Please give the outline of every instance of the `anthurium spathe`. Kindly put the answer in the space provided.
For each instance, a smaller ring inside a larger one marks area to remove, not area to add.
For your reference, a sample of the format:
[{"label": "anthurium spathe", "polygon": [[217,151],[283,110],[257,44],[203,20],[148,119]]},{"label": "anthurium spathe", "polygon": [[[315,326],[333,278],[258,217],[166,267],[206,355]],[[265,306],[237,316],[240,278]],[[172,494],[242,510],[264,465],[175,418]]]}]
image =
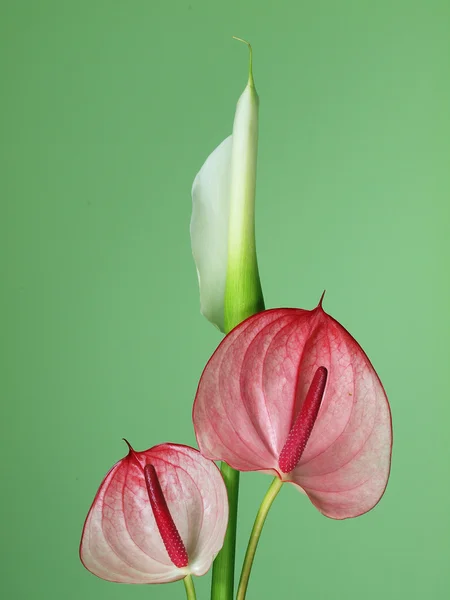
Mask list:
[{"label": "anthurium spathe", "polygon": [[264,308],[256,255],[255,236],[255,200],[258,133],[258,108],[259,102],[254,83],[252,68],[252,52],[249,44],[250,58],[248,82],[237,104],[232,135],[226,138],[207,159],[194,180],[192,194],[191,243],[199,281],[201,309],[202,314],[222,331],[227,332],[244,318]]},{"label": "anthurium spathe", "polygon": [[200,380],[193,413],[196,434],[201,452],[210,459],[226,461],[233,468],[243,471],[265,471],[295,485],[308,495],[313,504],[326,516],[338,519],[358,516],[373,508],[384,492],[389,477],[392,438],[390,409],[382,385],[368,358],[353,337],[335,320],[324,311],[321,304],[311,311],[290,308],[269,310],[251,317],[238,326],[223,340],[207,365]]},{"label": "anthurium spathe", "polygon": [[219,471],[213,462],[205,458],[196,450],[186,446],[171,444],[162,444],[142,452],[135,452],[130,445],[128,455],[113,466],[101,484],[85,522],[80,549],[80,557],[85,567],[97,576],[110,581],[125,583],[161,583],[175,581],[193,575],[203,575],[210,567],[215,556],[222,546],[228,518],[228,509],[226,489]]}]

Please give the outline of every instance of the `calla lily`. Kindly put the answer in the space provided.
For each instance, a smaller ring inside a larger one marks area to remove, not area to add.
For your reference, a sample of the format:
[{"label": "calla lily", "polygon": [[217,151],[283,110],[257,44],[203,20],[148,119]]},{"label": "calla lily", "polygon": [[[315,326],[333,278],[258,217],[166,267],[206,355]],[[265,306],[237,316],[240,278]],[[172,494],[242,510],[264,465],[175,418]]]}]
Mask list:
[{"label": "calla lily", "polygon": [[80,557],[85,567],[99,577],[111,581],[125,583],[163,583],[179,580],[191,575],[203,575],[209,569],[214,558],[222,546],[228,520],[228,509],[226,489],[219,471],[214,463],[204,458],[198,451],[186,446],[171,444],[162,444],[142,452],[135,452],[130,445],[128,455],[113,466],[101,484],[85,522],[80,548]]},{"label": "calla lily", "polygon": [[269,310],[251,317],[234,329],[221,343],[207,365],[200,380],[193,411],[194,425],[199,446],[203,455],[214,460],[223,460],[239,471],[263,471],[274,474],[282,481],[296,485],[324,515],[336,519],[359,516],[373,508],[384,492],[389,476],[392,439],[390,410],[383,387],[368,358],[353,337],[335,320],[325,312],[320,304],[312,311],[291,308]]},{"label": "calla lily", "polygon": [[258,132],[258,99],[252,73],[252,55],[250,45],[250,59],[248,83],[237,104],[232,135],[226,138],[209,156],[194,180],[192,191],[191,245],[199,279],[201,310],[202,314],[222,331],[228,331],[242,319],[263,309],[263,300],[256,257],[254,215]]}]

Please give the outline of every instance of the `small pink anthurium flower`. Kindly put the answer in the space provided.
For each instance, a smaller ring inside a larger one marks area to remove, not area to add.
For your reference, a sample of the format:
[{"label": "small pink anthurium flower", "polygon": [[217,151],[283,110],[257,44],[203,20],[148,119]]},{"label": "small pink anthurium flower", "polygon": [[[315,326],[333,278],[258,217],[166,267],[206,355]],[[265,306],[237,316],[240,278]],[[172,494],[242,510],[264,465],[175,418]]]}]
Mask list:
[{"label": "small pink anthurium flower", "polygon": [[219,471],[215,464],[190,447],[172,444],[162,444],[142,452],[136,452],[129,446],[129,454],[113,466],[101,484],[87,517],[83,531],[80,548],[80,557],[85,567],[100,578],[113,582],[150,584],[177,581],[189,575],[203,575],[210,567],[215,556],[222,547],[228,519],[228,505],[226,489]]},{"label": "small pink anthurium flower", "polygon": [[365,353],[349,333],[322,309],[322,300],[313,311],[287,308],[268,310],[251,317],[236,327],[221,343],[205,368],[199,384],[193,411],[194,425],[199,446],[203,455],[213,460],[223,460],[237,470],[269,472],[298,487],[324,515],[336,519],[356,517],[372,509],[383,495],[389,477],[392,441],[390,409],[382,384]]}]

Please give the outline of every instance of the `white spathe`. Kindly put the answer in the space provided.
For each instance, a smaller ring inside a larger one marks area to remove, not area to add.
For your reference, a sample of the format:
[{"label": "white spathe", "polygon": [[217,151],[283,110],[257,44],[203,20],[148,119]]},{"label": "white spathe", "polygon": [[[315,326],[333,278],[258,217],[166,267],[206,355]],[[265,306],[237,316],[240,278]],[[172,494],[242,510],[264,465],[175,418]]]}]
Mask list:
[{"label": "white spathe", "polygon": [[227,266],[228,244],[228,229],[230,205],[230,180],[232,145],[232,136],[228,136],[207,159],[195,179],[192,188],[192,213],[190,229],[192,250],[197,270],[200,292],[200,301],[201,313],[223,332],[224,326],[224,302]]},{"label": "white spathe", "polygon": [[192,250],[197,269],[200,291],[201,313],[222,331],[225,332],[224,313],[227,278],[239,277],[239,270],[243,264],[256,260],[254,225],[254,215],[258,129],[258,97],[255,89],[250,64],[250,71],[248,83],[237,104],[232,135],[226,138],[209,156],[195,178],[192,189],[192,215],[190,227]]}]

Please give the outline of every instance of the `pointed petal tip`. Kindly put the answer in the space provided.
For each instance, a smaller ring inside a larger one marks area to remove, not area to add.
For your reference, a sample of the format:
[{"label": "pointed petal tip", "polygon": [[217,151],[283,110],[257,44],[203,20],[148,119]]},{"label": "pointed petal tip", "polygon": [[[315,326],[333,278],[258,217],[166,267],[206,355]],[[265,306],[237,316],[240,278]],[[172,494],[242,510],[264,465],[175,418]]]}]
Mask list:
[{"label": "pointed petal tip", "polygon": [[133,448],[129,442],[126,438],[122,438],[122,439],[126,444],[128,446],[129,454],[135,453]]},{"label": "pointed petal tip", "polygon": [[318,304],[316,308],[319,308],[323,310],[323,301],[326,291],[327,290],[324,290],[321,296]]},{"label": "pointed petal tip", "polygon": [[254,83],[252,65],[252,47],[250,43],[242,38],[236,36],[232,36],[233,39],[241,42],[247,45],[249,49],[249,73],[248,84],[253,87],[254,87]]},{"label": "pointed petal tip", "polygon": [[251,44],[246,40],[242,38],[236,36],[232,36],[233,39],[244,43],[245,44],[249,47],[251,53],[252,49]]},{"label": "pointed petal tip", "polygon": [[137,453],[129,442],[126,438],[122,438],[123,441],[127,444],[128,448],[128,453],[125,459],[130,459],[130,460],[134,459],[138,466],[141,467],[141,464],[138,458]]}]

